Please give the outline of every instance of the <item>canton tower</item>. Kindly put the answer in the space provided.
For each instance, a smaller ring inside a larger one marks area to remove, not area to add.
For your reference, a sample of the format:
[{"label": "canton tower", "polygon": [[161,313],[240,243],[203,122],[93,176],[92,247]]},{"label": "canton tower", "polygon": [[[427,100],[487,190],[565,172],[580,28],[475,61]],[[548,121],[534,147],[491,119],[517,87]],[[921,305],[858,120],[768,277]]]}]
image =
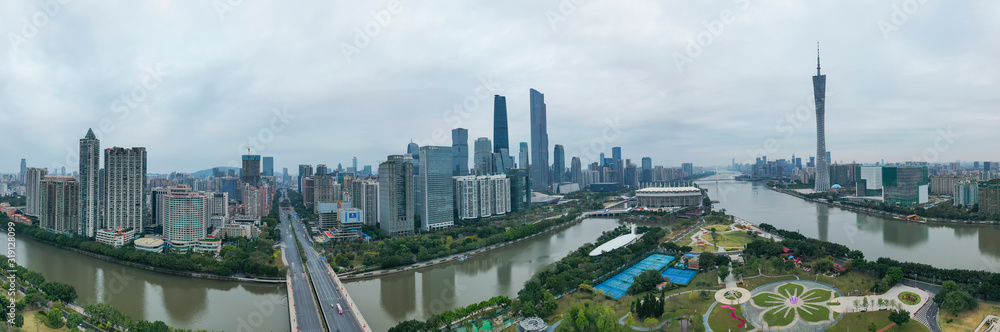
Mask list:
[{"label": "canton tower", "polygon": [[826,77],[820,73],[820,67],[819,46],[817,43],[817,75],[812,77],[816,110],[817,136],[817,146],[815,180],[815,186],[814,190],[817,192],[829,191],[830,187],[830,178],[825,143],[825,95]]}]

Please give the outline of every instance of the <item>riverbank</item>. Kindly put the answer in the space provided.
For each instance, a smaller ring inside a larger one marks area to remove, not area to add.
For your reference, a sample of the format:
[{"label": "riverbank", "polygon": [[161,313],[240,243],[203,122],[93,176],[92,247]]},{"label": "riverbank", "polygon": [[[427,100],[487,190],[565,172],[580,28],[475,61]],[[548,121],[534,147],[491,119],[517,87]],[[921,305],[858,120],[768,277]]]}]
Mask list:
[{"label": "riverbank", "polygon": [[454,261],[461,257],[479,254],[494,250],[529,239],[568,227],[588,218],[581,216],[571,221],[556,225],[550,227],[537,233],[525,237],[480,248],[428,261],[418,262],[404,266],[363,272],[359,274],[345,274],[339,275],[339,278],[344,281],[360,280],[369,279],[381,276],[440,265]]},{"label": "riverbank", "polygon": [[[914,222],[905,220],[905,215],[851,205],[842,204],[838,201],[830,202],[825,199],[811,199],[796,191],[789,189],[781,189],[768,186],[764,186],[773,191],[786,194],[792,196],[814,203],[824,204],[856,212],[860,212],[871,215],[888,217],[902,221],[910,222]],[[923,217],[927,222],[916,222],[917,223],[942,223],[959,224],[982,225],[1000,225],[1000,221],[974,220],[959,220]]]},{"label": "riverbank", "polygon": [[228,276],[224,276],[186,271],[180,271],[161,268],[139,263],[121,260],[111,257],[51,242],[28,236],[27,239],[47,245],[81,254],[113,263],[160,273],[181,276],[219,281],[240,282],[247,282],[273,284],[283,284],[287,281],[283,279],[267,279],[247,278]]}]

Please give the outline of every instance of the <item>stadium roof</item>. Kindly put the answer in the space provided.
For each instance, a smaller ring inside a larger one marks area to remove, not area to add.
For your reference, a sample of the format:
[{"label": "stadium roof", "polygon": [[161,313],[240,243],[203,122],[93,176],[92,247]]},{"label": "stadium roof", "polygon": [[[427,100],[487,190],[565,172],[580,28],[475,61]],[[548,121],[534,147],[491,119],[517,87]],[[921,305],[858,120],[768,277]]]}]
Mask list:
[{"label": "stadium roof", "polygon": [[629,244],[634,243],[637,238],[636,234],[629,233],[622,235],[602,244],[589,253],[590,256],[598,256],[602,254],[625,246]]}]

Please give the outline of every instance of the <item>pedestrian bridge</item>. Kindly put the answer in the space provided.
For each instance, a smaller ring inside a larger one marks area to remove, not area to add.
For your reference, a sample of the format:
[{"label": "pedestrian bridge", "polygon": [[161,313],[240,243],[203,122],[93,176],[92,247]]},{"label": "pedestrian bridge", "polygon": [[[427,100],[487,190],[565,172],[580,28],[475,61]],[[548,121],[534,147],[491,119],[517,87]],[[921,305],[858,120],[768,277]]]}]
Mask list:
[{"label": "pedestrian bridge", "polygon": [[582,213],[582,217],[608,216],[615,216],[627,213],[633,209],[631,208],[622,208],[618,209],[609,209],[589,211]]}]

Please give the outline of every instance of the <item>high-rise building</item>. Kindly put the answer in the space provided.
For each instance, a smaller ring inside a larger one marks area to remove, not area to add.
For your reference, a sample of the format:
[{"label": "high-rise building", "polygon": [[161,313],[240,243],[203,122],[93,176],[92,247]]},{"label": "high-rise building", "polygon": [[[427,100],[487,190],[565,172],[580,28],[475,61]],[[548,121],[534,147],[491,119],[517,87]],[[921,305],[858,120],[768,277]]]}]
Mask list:
[{"label": "high-rise building", "polygon": [[453,178],[455,194],[455,206],[459,219],[474,219],[502,215],[511,211],[511,197],[510,180],[506,175],[499,174],[483,176],[462,176]]},{"label": "high-rise building", "polygon": [[164,215],[163,234],[166,240],[170,242],[171,246],[181,250],[186,250],[192,248],[198,240],[204,239],[207,234],[207,226],[210,210],[207,205],[207,199],[205,195],[192,191],[190,187],[183,185],[173,187],[169,187],[167,193],[164,197]]},{"label": "high-rise building", "polygon": [[285,186],[287,186],[289,185],[290,177],[287,166],[282,169],[283,176],[282,174],[282,181]]},{"label": "high-rise building", "polygon": [[[881,175],[883,191],[883,201],[887,203],[894,203],[909,206],[928,202],[929,180],[927,166],[883,166]],[[818,174],[817,181],[819,181]]]},{"label": "high-rise building", "polygon": [[20,165],[20,169],[18,181],[23,184],[26,183],[26,174],[27,172],[26,159],[22,157]]},{"label": "high-rise building", "polygon": [[652,162],[650,157],[643,157],[641,161],[641,171],[642,173],[641,178],[641,182],[649,183],[653,181],[652,172]]},{"label": "high-rise building", "polygon": [[45,175],[41,181],[40,219],[40,227],[51,232],[69,235],[74,235],[78,233],[79,207],[79,184],[73,176],[65,176]]},{"label": "high-rise building", "polygon": [[529,170],[529,150],[527,142],[520,142],[519,161],[519,165],[518,165],[520,169]]},{"label": "high-rise building", "polygon": [[530,209],[531,197],[531,189],[529,171],[525,169],[511,169],[506,171],[506,174],[509,180],[510,191],[511,211],[515,212]]},{"label": "high-rise building", "polygon": [[105,149],[104,159],[105,179],[104,219],[101,229],[126,229],[130,228],[140,233],[144,228],[143,218],[145,210],[145,193],[147,162],[147,153],[144,147],[136,147],[129,149],[118,147]]},{"label": "high-rise building", "polygon": [[245,208],[246,216],[250,218],[257,219],[267,215],[270,211],[273,197],[273,192],[269,184],[263,183],[259,186],[251,186],[248,184],[243,184],[242,196],[242,200]]},{"label": "high-rise building", "polygon": [[422,190],[419,195],[420,209],[417,213],[420,217],[423,230],[427,231],[449,227],[453,224],[453,210],[454,202],[450,152],[450,147],[440,146],[425,146],[420,148],[420,156],[421,172],[418,177],[418,187]]},{"label": "high-rise building", "polygon": [[321,176],[329,174],[330,172],[326,164],[318,164],[316,167],[315,174],[313,175]]},{"label": "high-rise building", "polygon": [[826,146],[825,145],[825,97],[826,77],[820,73],[820,65],[819,50],[817,50],[817,75],[813,77],[814,98],[816,107],[817,139],[817,153],[815,166],[816,172],[815,183],[814,190],[818,192],[827,191],[830,189],[828,163]]},{"label": "high-rise building", "polygon": [[578,183],[582,189],[585,186],[581,183],[582,181],[582,164],[580,158],[575,156],[571,158],[570,175],[568,182]]},{"label": "high-rise building", "polygon": [[970,207],[978,203],[978,199],[979,189],[978,191],[979,184],[978,180],[974,179],[964,179],[955,183],[953,189],[954,195],[953,204],[956,206],[968,206]]},{"label": "high-rise building", "polygon": [[479,137],[474,143],[474,167],[476,175],[487,175],[492,173],[493,165],[492,147],[489,139],[485,137]]},{"label": "high-rise building", "polygon": [[414,175],[418,175],[420,171],[419,162],[419,145],[411,141],[407,146],[407,154],[411,157],[411,161],[413,164],[413,169]]},{"label": "high-rise building", "polygon": [[351,182],[351,206],[362,210],[365,225],[375,226],[378,222],[379,208],[378,210],[379,192],[379,186],[377,181],[373,180],[355,180]]},{"label": "high-rise building", "polygon": [[[164,204],[164,198],[168,191],[166,187],[157,187],[150,190],[150,202],[151,219],[148,224],[162,226],[164,221],[164,213],[165,209]],[[97,230],[101,229],[99,226]]]},{"label": "high-rise building", "polygon": [[48,173],[47,168],[39,168],[29,167],[26,171],[26,209],[25,214],[32,216],[39,216],[41,211],[41,200],[42,192],[41,181]]},{"label": "high-rise building", "polygon": [[312,177],[314,178],[313,187],[314,191],[312,196],[313,200],[313,206],[317,206],[321,202],[336,202],[340,201],[340,196],[341,192],[340,185],[337,180],[337,177],[329,175],[317,175]]},{"label": "high-rise building", "polygon": [[356,172],[358,171],[357,164],[357,157],[355,156],[356,157],[352,157],[352,167],[354,172]]},{"label": "high-rise building", "polygon": [[381,229],[391,236],[398,236],[412,234],[414,230],[415,198],[415,183],[412,163],[404,161],[404,155],[390,155],[387,160],[379,165],[378,173],[379,207],[380,214],[379,225]]},{"label": "high-rise building", "polygon": [[243,155],[242,157],[241,182],[256,186],[260,184],[261,172],[261,155]]},{"label": "high-rise building", "polygon": [[273,157],[267,156],[269,157],[264,157],[262,158],[263,164],[263,176],[274,176],[274,173],[273,168],[274,170],[273,161]]},{"label": "high-rise building", "polygon": [[566,182],[563,175],[565,174],[565,154],[564,147],[560,144],[554,145],[553,158],[553,183],[561,183]]},{"label": "high-rise building", "polygon": [[303,189],[303,179],[309,176],[313,176],[313,169],[311,165],[301,164],[300,163],[299,168],[297,186],[300,192],[304,194]]},{"label": "high-rise building", "polygon": [[[469,175],[468,130],[464,128],[456,128],[452,130],[452,144],[453,172],[453,176],[460,176]],[[506,124],[504,128],[506,129]]]},{"label": "high-rise building", "polygon": [[612,147],[612,162],[611,166],[613,170],[619,170],[619,162],[622,158],[621,149],[621,147]]},{"label": "high-rise building", "polygon": [[80,139],[79,184],[79,190],[78,205],[80,209],[78,213],[81,219],[77,225],[78,226],[77,233],[89,237],[94,237],[96,232],[100,227],[99,219],[100,201],[100,142],[93,133],[92,129],[88,129],[88,131],[84,138]]},{"label": "high-rise building", "polygon": [[546,112],[547,112],[543,94],[534,89],[530,89],[530,117],[532,153],[531,158],[533,167],[530,167],[532,191],[543,192],[547,191],[550,184],[549,173],[549,157]]},{"label": "high-rise building", "polygon": [[507,116],[506,100],[504,96],[496,95],[494,97],[494,110],[493,145],[494,143],[493,152],[496,153],[502,153],[501,149],[509,149],[508,135]]},{"label": "high-rise building", "polygon": [[980,214],[988,218],[995,218],[1000,216],[1000,178],[990,180],[981,182],[978,183],[978,201]]},{"label": "high-rise building", "polygon": [[694,175],[694,170],[693,163],[682,163],[682,169],[685,174],[685,176],[689,176]]}]

